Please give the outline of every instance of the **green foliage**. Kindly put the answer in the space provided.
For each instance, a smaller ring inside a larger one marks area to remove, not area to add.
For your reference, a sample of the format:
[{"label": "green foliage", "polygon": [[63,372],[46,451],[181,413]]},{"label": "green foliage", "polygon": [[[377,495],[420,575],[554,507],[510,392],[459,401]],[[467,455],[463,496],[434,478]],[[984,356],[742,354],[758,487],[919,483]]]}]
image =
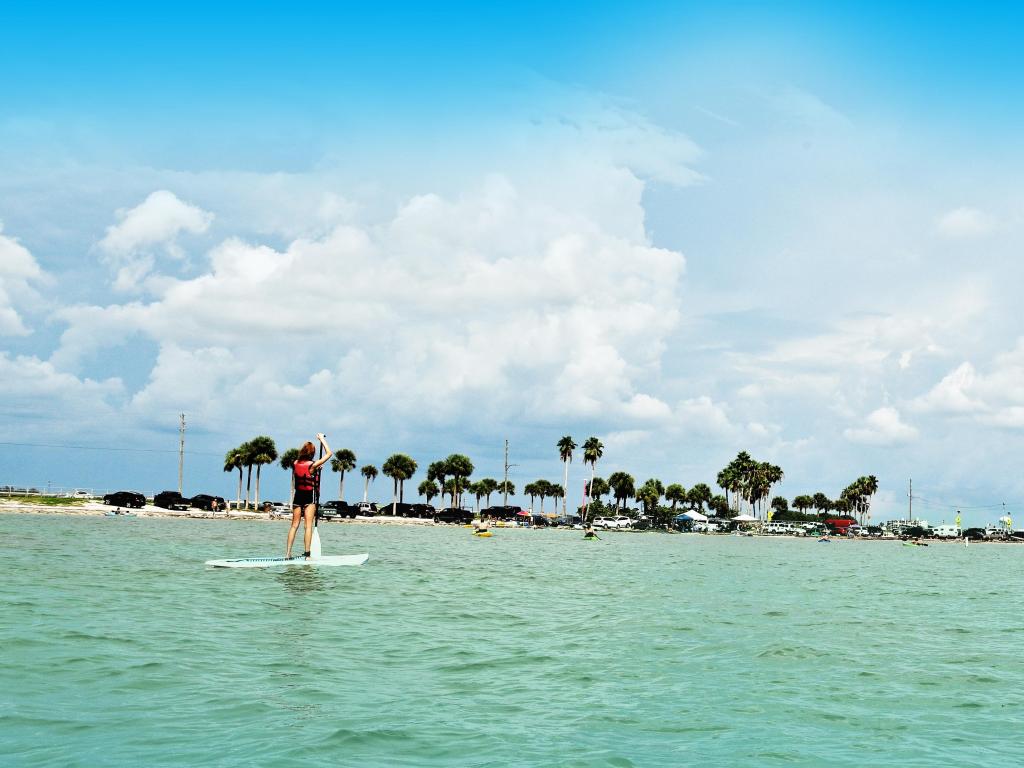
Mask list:
[{"label": "green foliage", "polygon": [[666,500],[670,502],[672,511],[675,512],[677,505],[688,500],[686,489],[680,484],[674,483],[667,486],[664,493]]},{"label": "green foliage", "polygon": [[788,512],[789,509],[788,500],[781,496],[775,496],[771,501],[771,508],[774,510],[776,519],[778,519],[778,514]]},{"label": "green foliage", "polygon": [[715,517],[728,517],[730,512],[728,500],[725,496],[719,494],[713,496],[708,503],[708,507]]},{"label": "green foliage", "polygon": [[690,506],[698,512],[702,512],[705,505],[709,506],[712,499],[712,493],[710,487],[704,483],[696,483],[687,493],[687,501]]},{"label": "green foliage", "polygon": [[612,474],[607,480],[618,506],[619,504],[624,509],[626,501],[630,498],[634,498],[636,494],[634,477],[625,472],[617,471]]},{"label": "green foliage", "polygon": [[597,437],[590,437],[584,442],[583,449],[584,462],[594,467],[603,454],[603,444]]},{"label": "green foliage", "polygon": [[291,470],[298,459],[299,451],[297,448],[290,448],[281,454],[279,465],[286,470]]},{"label": "green foliage", "polygon": [[383,464],[381,470],[384,475],[391,478],[394,484],[394,500],[404,500],[404,481],[411,478],[417,469],[417,462],[406,454],[393,454]]},{"label": "green foliage", "polygon": [[426,499],[428,504],[434,497],[438,495],[439,491],[438,485],[432,480],[427,480],[421,481],[417,489],[418,494]]},{"label": "green foliage", "polygon": [[815,508],[814,497],[805,494],[797,496],[793,500],[793,506],[801,512],[799,513],[805,513],[807,509]]},{"label": "green foliage", "polygon": [[565,435],[555,444],[559,451],[560,459],[564,462],[572,462],[573,451],[578,447],[571,436]]},{"label": "green foliage", "polygon": [[339,472],[343,474],[354,469],[356,465],[356,454],[350,449],[344,448],[335,451],[330,463],[332,471]]},{"label": "green foliage", "polygon": [[592,482],[588,484],[588,489],[592,499],[600,501],[601,497],[609,493],[611,489],[609,483],[600,477],[594,477]]},{"label": "green foliage", "polygon": [[[459,454],[451,454],[444,462],[445,477],[453,477],[452,490],[452,506],[458,506],[459,497],[466,487],[467,481],[474,471],[474,466],[469,457]],[[448,488],[447,481],[444,488]]]}]

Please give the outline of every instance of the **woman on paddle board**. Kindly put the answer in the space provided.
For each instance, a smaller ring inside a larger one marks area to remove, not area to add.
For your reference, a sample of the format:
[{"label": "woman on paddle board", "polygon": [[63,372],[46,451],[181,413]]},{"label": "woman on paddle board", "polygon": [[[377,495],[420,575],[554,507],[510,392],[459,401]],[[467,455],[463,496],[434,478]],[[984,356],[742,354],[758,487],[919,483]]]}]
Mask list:
[{"label": "woman on paddle board", "polygon": [[304,519],[304,557],[309,560],[316,506],[316,487],[319,481],[319,470],[331,458],[332,453],[323,434],[318,433],[316,437],[324,450],[321,459],[314,460],[316,450],[313,442],[307,442],[300,448],[298,457],[293,465],[294,491],[292,519],[287,539],[285,558],[290,558],[294,538],[299,526],[300,519]]}]

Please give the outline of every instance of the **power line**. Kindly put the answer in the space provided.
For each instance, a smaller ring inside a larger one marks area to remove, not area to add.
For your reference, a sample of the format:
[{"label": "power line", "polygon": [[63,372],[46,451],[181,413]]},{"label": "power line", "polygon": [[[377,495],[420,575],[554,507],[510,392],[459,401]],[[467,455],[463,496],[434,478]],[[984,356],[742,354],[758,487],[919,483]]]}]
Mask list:
[{"label": "power line", "polygon": [[[39,448],[51,448],[119,452],[177,453],[180,449],[164,449],[121,447],[74,445],[70,444],[53,444],[0,441],[0,446],[30,447]],[[186,451],[188,455],[222,456],[223,454],[218,452]]]}]

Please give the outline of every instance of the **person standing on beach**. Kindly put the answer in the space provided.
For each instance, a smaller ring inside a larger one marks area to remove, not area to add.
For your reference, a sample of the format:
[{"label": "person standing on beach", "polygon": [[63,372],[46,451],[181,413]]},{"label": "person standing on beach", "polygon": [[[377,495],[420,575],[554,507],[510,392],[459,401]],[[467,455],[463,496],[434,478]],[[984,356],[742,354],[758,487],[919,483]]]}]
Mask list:
[{"label": "person standing on beach", "polygon": [[293,466],[294,485],[295,489],[293,502],[292,521],[287,537],[285,558],[290,559],[293,542],[299,526],[300,519],[304,520],[304,557],[309,560],[316,506],[315,492],[321,467],[333,456],[323,434],[319,433],[315,436],[323,448],[323,456],[318,460],[314,460],[316,450],[313,442],[307,442],[300,448],[298,457]]}]

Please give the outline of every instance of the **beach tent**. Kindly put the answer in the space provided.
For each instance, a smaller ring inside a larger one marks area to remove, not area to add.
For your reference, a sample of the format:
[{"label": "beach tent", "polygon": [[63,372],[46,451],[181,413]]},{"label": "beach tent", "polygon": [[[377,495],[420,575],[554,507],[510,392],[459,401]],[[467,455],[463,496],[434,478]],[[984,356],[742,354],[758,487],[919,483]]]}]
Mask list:
[{"label": "beach tent", "polygon": [[755,517],[749,515],[741,514],[730,519],[735,522],[752,522],[757,521]]},{"label": "beach tent", "polygon": [[692,511],[686,512],[680,514],[675,517],[676,520],[689,520],[699,522],[707,522],[708,517],[696,511]]}]

